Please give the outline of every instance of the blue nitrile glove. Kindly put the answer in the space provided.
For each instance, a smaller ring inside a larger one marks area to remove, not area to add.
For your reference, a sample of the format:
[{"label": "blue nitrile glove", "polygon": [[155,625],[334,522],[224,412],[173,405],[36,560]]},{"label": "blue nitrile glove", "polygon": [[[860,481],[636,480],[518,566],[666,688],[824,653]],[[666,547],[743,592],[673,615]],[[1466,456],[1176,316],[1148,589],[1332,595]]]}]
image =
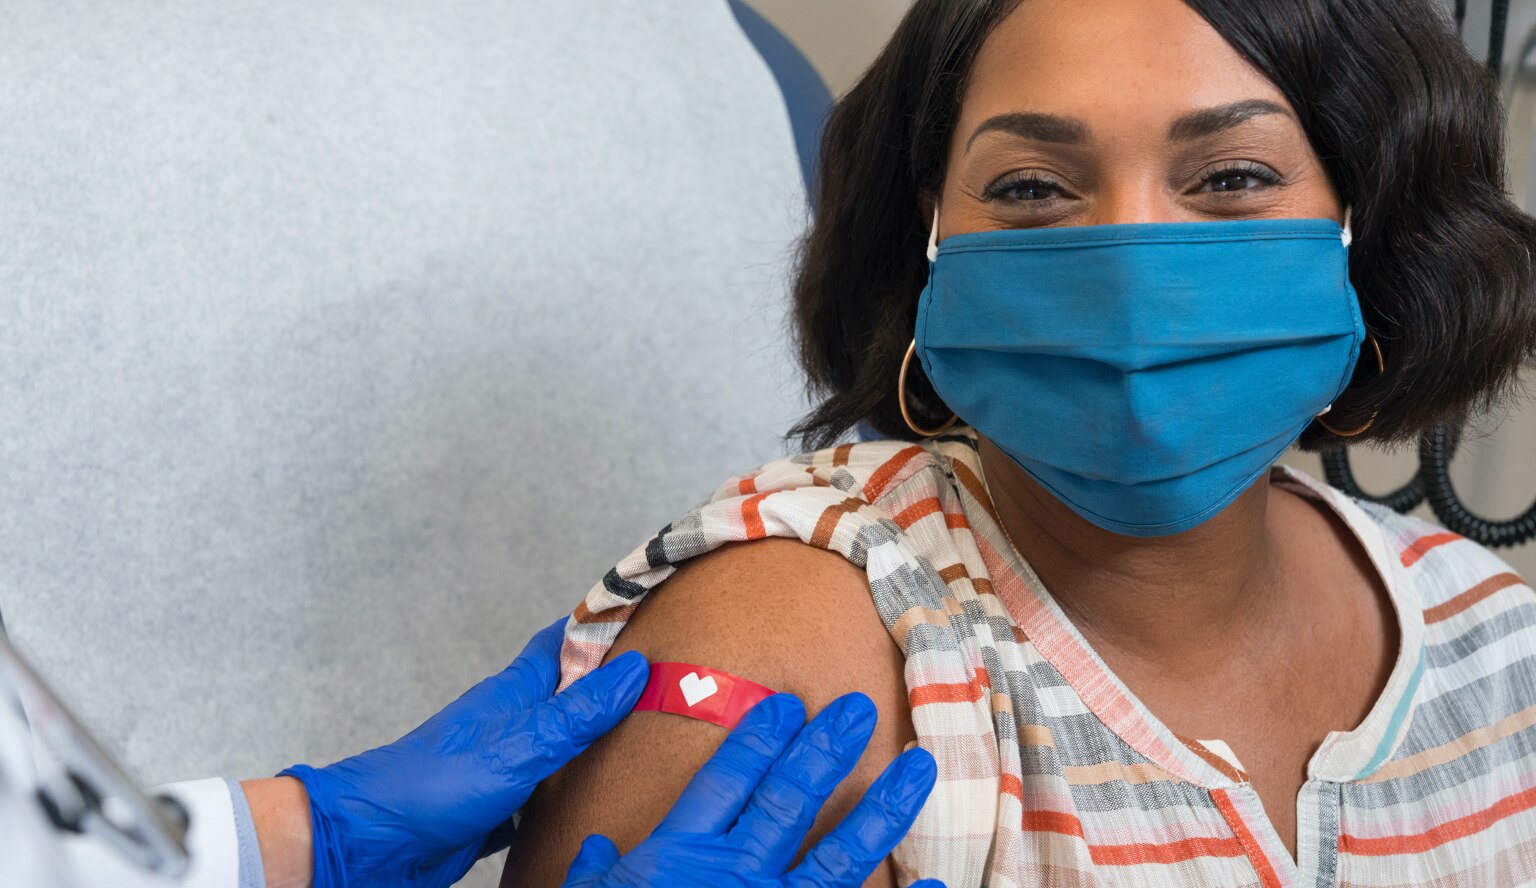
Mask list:
[{"label": "blue nitrile glove", "polygon": [[[447,886],[459,880],[479,856],[505,846],[512,833],[499,830],[526,801],[536,785],[620,722],[637,701],[650,675],[645,659],[635,651],[621,655],[551,699],[559,678],[558,658],[566,617],[538,633],[509,668],[481,682],[402,739],[318,770],[300,764],[281,772],[304,782],[311,806],[315,888],[382,885]],[[493,830],[499,833],[495,845],[486,844]]]},{"label": "blue nitrile glove", "polygon": [[[888,766],[849,815],[809,851],[799,866],[786,873],[823,803],[854,765],[870,739],[876,720],[876,708],[863,694],[841,696],[806,726],[804,706],[792,695],[773,695],[754,707],[687,786],[669,813],[648,839],[622,858],[613,842],[597,834],[586,839],[568,873],[565,888],[731,888],[785,886],[800,888],[856,888],[867,878],[906,834],[934,785],[937,771],[932,755],[918,747],[904,753]],[[911,888],[944,888],[938,881],[924,880]]]}]

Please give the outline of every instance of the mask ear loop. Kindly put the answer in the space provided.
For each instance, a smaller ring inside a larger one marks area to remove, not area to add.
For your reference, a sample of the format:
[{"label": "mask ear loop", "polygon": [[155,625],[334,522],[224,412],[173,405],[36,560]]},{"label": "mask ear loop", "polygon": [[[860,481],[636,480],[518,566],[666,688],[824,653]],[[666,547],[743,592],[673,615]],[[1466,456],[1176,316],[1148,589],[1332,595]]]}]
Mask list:
[{"label": "mask ear loop", "polygon": [[926,254],[929,262],[931,263],[936,261],[938,250],[938,245],[939,203],[935,201],[931,228],[927,246]]},{"label": "mask ear loop", "polygon": [[[940,427],[933,429],[923,428],[917,424],[907,406],[906,391],[906,381],[910,365],[915,353],[915,337],[909,345],[899,371],[897,396],[901,414],[909,429],[920,437],[927,438],[935,437],[944,433],[957,424],[958,416],[954,414]],[[926,253],[930,263],[935,262],[937,257],[937,237],[939,217],[939,203],[935,201],[931,228]]]},{"label": "mask ear loop", "polygon": [[[1314,417],[1324,429],[1340,437],[1353,437],[1363,433],[1370,428],[1376,418],[1375,412],[1364,425],[1352,430],[1336,430],[1320,419],[1331,411],[1333,404],[1331,403]],[[1351,245],[1353,239],[1351,221],[1353,208],[1347,205],[1344,210],[1341,237],[1342,245],[1347,248]],[[1374,352],[1378,366],[1378,373],[1384,373],[1384,357],[1379,343],[1373,333],[1367,332],[1367,339]]]}]

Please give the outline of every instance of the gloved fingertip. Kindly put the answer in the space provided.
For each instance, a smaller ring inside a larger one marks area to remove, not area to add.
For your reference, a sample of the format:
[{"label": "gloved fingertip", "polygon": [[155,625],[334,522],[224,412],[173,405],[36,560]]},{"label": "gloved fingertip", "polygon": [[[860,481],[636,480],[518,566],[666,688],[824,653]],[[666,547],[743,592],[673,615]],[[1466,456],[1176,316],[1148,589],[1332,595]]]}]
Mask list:
[{"label": "gloved fingertip", "polygon": [[867,745],[875,727],[878,715],[875,705],[864,694],[852,693],[837,698],[818,713],[802,735],[805,741],[832,752],[838,756],[851,756],[855,761]]},{"label": "gloved fingertip", "polygon": [[935,786],[937,777],[937,764],[931,753],[919,747],[904,752],[898,756],[891,769],[893,773],[892,784],[893,804],[903,809],[920,807]]},{"label": "gloved fingertip", "polygon": [[558,681],[560,652],[563,645],[566,616],[542,629],[532,637],[514,661],[501,673],[502,677],[515,677],[520,670],[533,669],[539,676],[538,683],[549,685],[543,696],[553,691],[554,683]]},{"label": "gloved fingertip", "polygon": [[878,710],[872,700],[866,695],[860,692],[852,692],[842,696],[835,702],[843,705],[844,712],[841,718],[847,727],[862,727],[866,725],[872,730],[878,719]]},{"label": "gloved fingertip", "polygon": [[627,652],[585,676],[544,705],[553,705],[570,718],[571,741],[583,748],[598,737],[615,727],[633,708],[649,679],[649,671],[643,656],[635,652]]},{"label": "gloved fingertip", "polygon": [[908,888],[947,888],[942,881],[934,879],[925,879],[911,884]]},{"label": "gloved fingertip", "polygon": [[617,862],[619,855],[617,847],[609,838],[600,834],[594,834],[586,837],[583,841],[578,852],[578,858],[583,857],[593,860]]},{"label": "gloved fingertip", "polygon": [[618,863],[620,856],[616,845],[604,835],[594,834],[585,838],[568,871],[564,888],[576,888],[595,883]]},{"label": "gloved fingertip", "polygon": [[615,704],[621,704],[626,713],[634,706],[649,680],[649,665],[644,655],[638,651],[632,650],[622,654],[603,666],[597,671],[603,674],[610,683],[606,691],[613,696]]},{"label": "gloved fingertip", "polygon": [[917,745],[904,751],[898,758],[903,760],[903,767],[909,777],[913,780],[925,780],[931,783],[937,778],[937,762],[929,751]]},{"label": "gloved fingertip", "polygon": [[872,700],[864,693],[858,691],[854,691],[841,695],[838,699],[847,701],[849,705],[857,706],[860,711],[865,711],[876,712],[876,707]]},{"label": "gloved fingertip", "polygon": [[806,712],[803,702],[794,694],[780,692],[772,694],[755,704],[742,719],[762,719],[776,724],[792,722],[797,729],[805,724]]}]

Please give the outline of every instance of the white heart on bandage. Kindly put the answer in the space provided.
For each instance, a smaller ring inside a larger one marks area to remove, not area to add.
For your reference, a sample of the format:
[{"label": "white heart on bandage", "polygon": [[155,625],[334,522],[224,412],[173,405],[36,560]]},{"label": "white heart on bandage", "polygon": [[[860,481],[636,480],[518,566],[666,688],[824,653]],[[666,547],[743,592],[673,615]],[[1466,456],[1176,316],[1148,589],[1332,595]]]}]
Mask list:
[{"label": "white heart on bandage", "polygon": [[701,678],[697,672],[691,672],[679,681],[679,687],[689,708],[690,707],[718,692],[718,685],[713,676]]}]

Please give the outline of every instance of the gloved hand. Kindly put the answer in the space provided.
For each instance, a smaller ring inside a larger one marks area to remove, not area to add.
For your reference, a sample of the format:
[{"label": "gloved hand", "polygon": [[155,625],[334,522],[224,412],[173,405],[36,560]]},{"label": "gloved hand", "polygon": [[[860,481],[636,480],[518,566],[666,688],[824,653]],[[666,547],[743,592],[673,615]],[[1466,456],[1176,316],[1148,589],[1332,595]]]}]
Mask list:
[{"label": "gloved hand", "polygon": [[[669,813],[648,839],[622,858],[609,838],[588,836],[568,872],[565,888],[722,888],[782,886],[836,888],[860,886],[905,835],[935,783],[937,767],[931,755],[923,749],[908,750],[889,765],[850,814],[822,839],[793,871],[785,873],[827,797],[853,767],[868,742],[877,719],[874,705],[861,693],[838,698],[806,726],[803,706],[794,696],[779,694],[765,699],[751,710],[685,789]],[[912,887],[943,888],[940,882],[927,880]]]},{"label": "gloved hand", "polygon": [[400,740],[318,770],[299,764],[281,773],[303,781],[309,796],[313,836],[315,888],[374,885],[447,886],[459,880],[481,854],[498,850],[510,840],[510,828],[489,847],[486,838],[511,818],[539,783],[613,727],[633,708],[648,679],[647,661],[635,651],[621,655],[551,699],[559,678],[558,658],[566,617],[538,633],[509,668],[484,680]]}]

